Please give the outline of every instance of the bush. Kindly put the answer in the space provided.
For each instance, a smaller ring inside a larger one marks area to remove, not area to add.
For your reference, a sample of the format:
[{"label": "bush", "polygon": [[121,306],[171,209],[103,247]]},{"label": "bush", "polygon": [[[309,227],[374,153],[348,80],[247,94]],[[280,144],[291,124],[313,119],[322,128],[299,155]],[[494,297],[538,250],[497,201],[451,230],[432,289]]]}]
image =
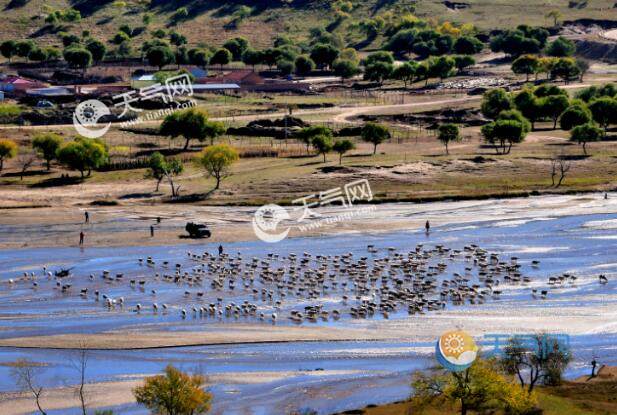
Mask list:
[{"label": "bush", "polygon": [[18,105],[14,104],[0,104],[0,123],[12,123],[16,122],[18,117],[22,114],[22,110]]}]

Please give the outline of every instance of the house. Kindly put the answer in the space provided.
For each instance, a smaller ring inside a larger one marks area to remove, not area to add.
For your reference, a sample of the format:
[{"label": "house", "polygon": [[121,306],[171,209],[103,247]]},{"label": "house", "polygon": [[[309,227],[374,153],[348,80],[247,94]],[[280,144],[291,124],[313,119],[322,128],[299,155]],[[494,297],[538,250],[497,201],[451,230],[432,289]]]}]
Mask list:
[{"label": "house", "polygon": [[75,88],[70,87],[56,86],[51,87],[43,88],[37,88],[29,89],[25,91],[27,95],[41,98],[46,97],[50,98],[59,97],[70,97],[75,95]]},{"label": "house", "polygon": [[266,80],[257,73],[250,70],[233,70],[211,77],[203,77],[195,79],[195,83],[202,84],[206,84],[210,83],[215,84],[227,84],[231,83],[239,85],[242,89],[251,86],[264,84]]},{"label": "house", "polygon": [[17,95],[25,95],[27,90],[31,89],[42,88],[49,86],[43,82],[27,79],[20,76],[10,75],[1,80],[0,81],[0,91],[10,94]]},{"label": "house", "polygon": [[230,91],[239,90],[242,88],[238,84],[232,83],[224,83],[220,84],[210,83],[204,84],[193,84],[192,88],[195,93],[206,92],[223,92]]}]

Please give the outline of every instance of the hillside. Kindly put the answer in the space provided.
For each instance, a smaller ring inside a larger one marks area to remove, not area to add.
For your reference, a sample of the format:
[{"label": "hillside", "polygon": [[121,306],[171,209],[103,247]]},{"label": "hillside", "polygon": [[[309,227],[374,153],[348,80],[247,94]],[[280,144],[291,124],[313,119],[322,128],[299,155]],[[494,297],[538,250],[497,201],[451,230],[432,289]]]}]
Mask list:
[{"label": "hillside", "polygon": [[[362,19],[377,15],[388,16],[415,9],[416,15],[442,21],[447,20],[458,23],[472,23],[482,30],[510,27],[522,24],[549,26],[553,21],[545,17],[550,10],[558,10],[561,20],[592,19],[617,20],[617,11],[614,0],[576,1],[473,0],[448,1],[440,0],[421,0],[417,2],[405,0],[357,0],[350,2],[354,9],[346,12],[337,11],[336,2],[321,0],[299,0],[259,1],[187,0],[177,1],[155,0],[120,1],[99,0],[1,0],[3,24],[0,30],[0,40],[34,38],[39,45],[57,45],[59,41],[56,33],[62,31],[80,35],[85,29],[98,38],[108,40],[125,24],[137,33],[132,41],[135,49],[144,40],[150,38],[153,30],[160,29],[168,30],[173,28],[188,38],[189,44],[203,46],[218,46],[230,37],[245,36],[257,47],[270,46],[276,36],[283,33],[301,41],[311,28],[321,26],[338,33],[348,42],[353,44],[363,39],[363,35],[354,27]],[[53,28],[44,20],[48,14],[56,10],[66,10],[71,7],[80,11],[82,18],[79,22],[63,23],[60,28]],[[186,8],[187,16],[175,15],[181,8]],[[150,21],[145,25],[144,17],[147,13]]]}]

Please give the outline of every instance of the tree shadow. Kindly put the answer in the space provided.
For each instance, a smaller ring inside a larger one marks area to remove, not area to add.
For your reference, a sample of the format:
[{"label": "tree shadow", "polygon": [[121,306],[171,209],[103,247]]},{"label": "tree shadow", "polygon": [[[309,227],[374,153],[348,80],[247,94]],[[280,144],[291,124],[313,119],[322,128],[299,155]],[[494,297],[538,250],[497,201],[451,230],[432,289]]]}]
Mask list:
[{"label": "tree shadow", "polygon": [[50,178],[30,185],[29,188],[41,188],[58,187],[78,184],[84,181],[81,177],[76,176],[72,177],[63,177],[65,178],[60,177]]}]

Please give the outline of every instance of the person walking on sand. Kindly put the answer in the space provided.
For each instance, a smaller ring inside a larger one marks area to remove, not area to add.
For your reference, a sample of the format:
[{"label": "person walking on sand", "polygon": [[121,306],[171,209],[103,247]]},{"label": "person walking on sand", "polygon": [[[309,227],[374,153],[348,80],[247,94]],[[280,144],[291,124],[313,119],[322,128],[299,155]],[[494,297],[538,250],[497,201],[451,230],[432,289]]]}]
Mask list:
[{"label": "person walking on sand", "polygon": [[425,224],[425,228],[426,234],[429,234],[430,232],[430,224],[428,220],[427,220]]},{"label": "person walking on sand", "polygon": [[153,237],[154,237],[154,226],[152,225],[150,225],[150,236]]},{"label": "person walking on sand", "polygon": [[84,215],[85,219],[85,223],[88,224],[89,222],[89,212],[87,211],[85,211]]},{"label": "person walking on sand", "polygon": [[84,233],[82,230],[79,235],[79,245],[83,245],[84,241]]},{"label": "person walking on sand", "polygon": [[223,247],[224,246],[220,245],[219,244],[218,251],[220,257],[222,255],[224,250],[223,251]]}]

